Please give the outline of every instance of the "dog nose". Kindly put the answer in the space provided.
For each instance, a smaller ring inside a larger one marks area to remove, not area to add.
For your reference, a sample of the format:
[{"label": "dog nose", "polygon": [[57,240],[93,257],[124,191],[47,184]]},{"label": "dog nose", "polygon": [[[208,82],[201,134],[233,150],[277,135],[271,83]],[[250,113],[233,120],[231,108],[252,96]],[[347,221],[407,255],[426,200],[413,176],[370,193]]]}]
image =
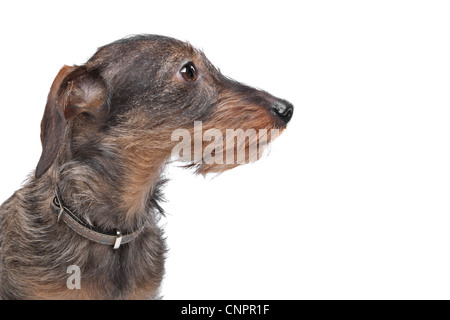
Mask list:
[{"label": "dog nose", "polygon": [[278,100],[272,105],[272,109],[275,114],[287,124],[291,119],[293,114],[293,110],[294,108],[292,104],[285,100]]}]

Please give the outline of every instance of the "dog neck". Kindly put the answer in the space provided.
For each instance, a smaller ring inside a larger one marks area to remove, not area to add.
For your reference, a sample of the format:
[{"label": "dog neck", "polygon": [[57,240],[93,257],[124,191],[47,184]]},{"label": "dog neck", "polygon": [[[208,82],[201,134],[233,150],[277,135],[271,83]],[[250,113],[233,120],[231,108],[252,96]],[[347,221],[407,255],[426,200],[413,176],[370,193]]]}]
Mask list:
[{"label": "dog neck", "polygon": [[101,230],[89,224],[85,220],[74,213],[67,207],[64,204],[59,196],[59,192],[55,189],[55,196],[52,202],[54,208],[57,215],[57,222],[61,220],[72,229],[76,233],[91,241],[102,244],[111,246],[115,249],[119,249],[121,245],[134,241],[141,233],[145,227],[144,225],[131,233],[123,233],[119,230]]},{"label": "dog neck", "polygon": [[91,225],[106,230],[121,230],[125,232],[132,232],[147,222],[154,224],[162,210],[158,203],[161,197],[161,189],[165,181],[161,176],[165,166],[166,159],[162,158],[158,162],[144,156],[153,152],[151,150],[139,151],[131,146],[125,152],[119,144],[101,141],[90,145],[90,150],[85,150],[87,156],[72,156],[72,159],[58,164],[53,171],[54,184],[65,204]]}]

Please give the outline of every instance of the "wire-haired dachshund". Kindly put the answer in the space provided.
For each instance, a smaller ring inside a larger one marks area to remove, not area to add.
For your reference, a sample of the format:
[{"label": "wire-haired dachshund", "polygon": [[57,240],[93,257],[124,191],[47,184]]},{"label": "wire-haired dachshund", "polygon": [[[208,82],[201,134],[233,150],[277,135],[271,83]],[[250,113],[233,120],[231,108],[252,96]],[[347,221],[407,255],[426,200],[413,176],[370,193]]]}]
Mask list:
[{"label": "wire-haired dachshund", "polygon": [[[226,77],[210,63],[204,54],[187,43],[166,37],[154,35],[139,35],[120,40],[100,48],[83,66],[63,66],[51,86],[41,125],[42,153],[34,173],[23,186],[0,207],[0,299],[156,299],[164,273],[165,241],[158,222],[163,212],[159,204],[162,194],[164,168],[174,157],[174,147],[179,149],[180,137],[175,135],[176,129],[196,135],[194,124],[201,123],[201,142],[191,149],[187,148],[195,142],[190,140],[181,159],[198,174],[218,173],[259,158],[261,149],[271,140],[273,130],[283,131],[292,117],[293,107],[290,103]],[[229,130],[248,133],[239,143],[239,135],[228,137]],[[239,150],[248,151],[242,162],[237,161]],[[256,141],[257,158],[249,156]],[[228,135],[221,140],[220,133]]]}]

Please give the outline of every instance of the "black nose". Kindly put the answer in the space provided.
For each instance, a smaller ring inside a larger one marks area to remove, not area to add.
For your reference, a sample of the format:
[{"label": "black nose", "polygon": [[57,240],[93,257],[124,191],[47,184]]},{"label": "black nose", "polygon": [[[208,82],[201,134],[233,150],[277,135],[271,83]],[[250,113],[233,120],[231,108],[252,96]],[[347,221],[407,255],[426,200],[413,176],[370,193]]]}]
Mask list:
[{"label": "black nose", "polygon": [[294,109],[292,104],[285,100],[280,99],[275,102],[272,106],[272,112],[275,114],[287,124],[291,119],[293,114],[293,109]]}]

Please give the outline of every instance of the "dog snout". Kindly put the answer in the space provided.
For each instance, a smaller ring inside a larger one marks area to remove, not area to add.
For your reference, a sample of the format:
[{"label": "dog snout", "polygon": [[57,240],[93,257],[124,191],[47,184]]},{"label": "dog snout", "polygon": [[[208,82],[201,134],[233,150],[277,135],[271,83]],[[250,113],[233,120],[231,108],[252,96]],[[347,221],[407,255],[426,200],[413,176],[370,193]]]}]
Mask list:
[{"label": "dog snout", "polygon": [[292,117],[294,108],[292,104],[285,100],[279,99],[274,102],[271,108],[272,112],[279,118],[287,124],[291,119]]}]

